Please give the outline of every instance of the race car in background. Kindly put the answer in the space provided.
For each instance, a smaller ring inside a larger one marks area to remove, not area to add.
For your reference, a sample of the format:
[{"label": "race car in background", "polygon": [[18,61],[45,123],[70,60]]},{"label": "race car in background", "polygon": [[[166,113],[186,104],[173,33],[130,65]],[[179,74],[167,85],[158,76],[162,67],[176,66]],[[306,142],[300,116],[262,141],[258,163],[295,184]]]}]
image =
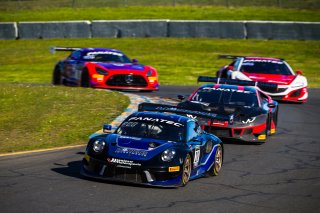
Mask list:
[{"label": "race car in background", "polygon": [[[276,131],[278,116],[278,103],[269,96],[263,92],[257,87],[248,85],[254,85],[254,82],[228,79],[220,79],[212,77],[199,76],[198,81],[201,82],[219,82],[216,84],[204,84],[194,91],[187,100],[183,100],[183,96],[178,96],[182,101],[177,106],[177,108],[213,113],[218,115],[214,120],[209,122],[205,125],[203,127],[206,131],[212,133],[221,138],[226,139],[233,139],[250,142],[265,142],[268,135],[273,135]],[[265,83],[258,83],[266,89],[269,85],[271,90],[277,89],[277,85]],[[229,119],[220,119],[228,115]],[[238,86],[240,85],[247,85],[245,86]]]},{"label": "race car in background", "polygon": [[136,59],[130,60],[125,54],[120,51],[115,49],[99,48],[85,48],[63,47],[52,47],[51,50],[54,54],[55,51],[71,51],[71,54],[65,59],[58,62],[54,67],[52,83],[55,85],[63,84],[64,85],[111,89],[124,90],[134,90],[151,91],[159,89],[158,77],[156,69],[150,66],[139,64]]},{"label": "race car in background", "polygon": [[[202,130],[198,122],[194,119],[181,115],[175,113],[189,114],[207,119],[212,119],[216,115],[209,113],[205,113],[182,110],[178,110],[175,106],[146,103],[139,104],[139,112],[136,112],[127,117],[115,131],[111,133],[112,125],[104,125],[104,133],[100,134],[96,134],[89,140],[82,163],[81,175],[88,177],[106,180],[126,182],[156,186],[170,187],[185,186],[190,180],[201,177],[208,174],[213,176],[218,175],[221,169],[223,161],[223,144],[219,138]],[[163,113],[168,112],[175,114]]]},{"label": "race car in background", "polygon": [[261,82],[274,83],[278,85],[278,89],[271,91],[267,89],[263,89],[264,92],[269,95],[274,99],[277,100],[295,102],[306,102],[308,97],[308,91],[307,89],[308,85],[306,77],[303,76],[301,71],[294,72],[287,62],[283,59],[277,58],[255,57],[243,56],[221,55],[220,54],[219,58],[233,59],[233,62],[223,67],[217,72],[216,76],[220,78],[227,78],[250,81]]}]

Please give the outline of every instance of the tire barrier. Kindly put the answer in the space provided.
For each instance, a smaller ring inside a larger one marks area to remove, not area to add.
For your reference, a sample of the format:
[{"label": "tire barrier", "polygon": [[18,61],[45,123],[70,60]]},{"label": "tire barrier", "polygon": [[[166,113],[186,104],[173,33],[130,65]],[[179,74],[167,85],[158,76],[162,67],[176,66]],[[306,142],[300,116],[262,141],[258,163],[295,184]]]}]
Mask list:
[{"label": "tire barrier", "polygon": [[320,40],[320,22],[294,22],[272,21],[194,21],[172,20],[122,20],[118,21],[114,20],[109,21],[105,20],[96,20],[94,21],[69,21],[35,22],[4,22],[0,23],[0,39],[31,39],[54,38],[99,38],[107,37],[111,38],[132,37],[167,37],[190,38],[219,38],[242,39],[264,39],[287,40]]}]

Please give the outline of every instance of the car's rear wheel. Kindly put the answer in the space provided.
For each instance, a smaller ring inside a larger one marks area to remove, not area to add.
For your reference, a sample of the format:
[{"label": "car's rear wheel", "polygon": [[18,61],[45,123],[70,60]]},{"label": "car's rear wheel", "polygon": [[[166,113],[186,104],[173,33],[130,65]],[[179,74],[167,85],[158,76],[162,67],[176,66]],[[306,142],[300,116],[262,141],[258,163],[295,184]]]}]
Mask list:
[{"label": "car's rear wheel", "polygon": [[89,87],[91,86],[89,72],[85,67],[83,71],[82,70],[81,81],[81,87]]},{"label": "car's rear wheel", "polygon": [[187,154],[186,158],[185,158],[182,170],[182,172],[181,185],[183,186],[187,185],[187,184],[189,181],[191,173],[192,166],[191,163],[191,158],[189,154]]},{"label": "car's rear wheel", "polygon": [[61,85],[61,72],[59,66],[56,66],[54,69],[53,73],[52,84],[55,85]]},{"label": "car's rear wheel", "polygon": [[221,145],[219,144],[218,144],[215,154],[214,160],[214,164],[210,170],[209,169],[209,174],[213,176],[218,176],[221,170],[223,161],[223,150]]}]

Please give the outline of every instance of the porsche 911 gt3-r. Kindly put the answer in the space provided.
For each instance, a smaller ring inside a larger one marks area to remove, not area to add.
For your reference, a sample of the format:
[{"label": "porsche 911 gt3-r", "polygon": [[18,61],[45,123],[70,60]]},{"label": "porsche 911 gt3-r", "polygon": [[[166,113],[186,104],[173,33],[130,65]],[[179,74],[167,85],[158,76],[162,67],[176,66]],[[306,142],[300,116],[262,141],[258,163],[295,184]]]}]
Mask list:
[{"label": "porsche 911 gt3-r", "polygon": [[[82,163],[81,175],[88,177],[106,180],[136,183],[148,185],[169,187],[184,186],[191,180],[208,174],[214,176],[219,174],[223,160],[223,144],[219,138],[202,130],[198,122],[191,118],[182,115],[162,113],[176,108],[174,106],[164,105],[156,105],[149,103],[145,103],[139,106],[139,110],[149,110],[157,112],[144,111],[134,113],[127,117],[117,129],[111,134],[111,125],[104,125],[104,133],[95,135],[89,140]],[[197,112],[197,115],[211,119],[214,114]],[[192,115],[193,111],[187,111],[183,110],[182,113],[188,113]]]}]

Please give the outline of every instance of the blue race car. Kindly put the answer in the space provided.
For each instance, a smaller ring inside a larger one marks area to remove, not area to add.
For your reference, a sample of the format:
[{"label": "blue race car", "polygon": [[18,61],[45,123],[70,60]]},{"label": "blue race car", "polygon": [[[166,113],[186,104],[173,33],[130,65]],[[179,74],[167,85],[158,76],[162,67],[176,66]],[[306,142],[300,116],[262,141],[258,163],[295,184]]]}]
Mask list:
[{"label": "blue race car", "polygon": [[[205,113],[189,110],[182,110],[170,105],[165,105],[146,103],[139,105],[139,112],[134,113],[127,117],[115,131],[111,133],[112,125],[104,125],[104,133],[93,136],[89,141],[86,150],[82,163],[81,173],[83,176],[100,179],[135,183],[155,186],[172,187],[185,186],[190,180],[201,177],[207,174],[214,176],[218,175],[221,169],[223,161],[223,144],[219,138],[202,130],[199,121],[215,119],[216,115],[211,113]],[[198,121],[183,115],[196,116],[203,119]],[[163,113],[165,112],[172,112],[176,114]]]}]

